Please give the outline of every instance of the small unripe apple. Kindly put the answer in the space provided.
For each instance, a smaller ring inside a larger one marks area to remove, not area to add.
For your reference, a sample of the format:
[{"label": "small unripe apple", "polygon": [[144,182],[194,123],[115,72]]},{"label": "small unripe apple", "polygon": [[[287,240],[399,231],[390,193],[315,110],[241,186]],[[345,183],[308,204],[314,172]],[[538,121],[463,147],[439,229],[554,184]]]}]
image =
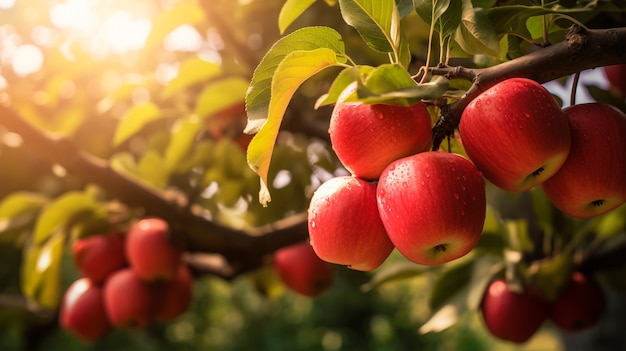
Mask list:
[{"label": "small unripe apple", "polygon": [[559,296],[550,306],[549,317],[554,324],[565,331],[576,332],[590,328],[595,325],[601,318],[606,308],[606,298],[600,285],[591,277],[579,272],[574,272],[572,279]]},{"label": "small unripe apple", "polygon": [[101,283],[113,272],[124,267],[127,263],[125,255],[124,242],[124,236],[118,233],[112,233],[105,235],[96,235],[76,240],[72,246],[73,259],[78,270],[82,275],[89,278],[96,283]]},{"label": "small unripe apple", "polygon": [[168,281],[155,282],[152,288],[156,296],[157,300],[154,317],[156,320],[167,321],[174,319],[186,311],[190,304],[192,299],[192,287],[193,281],[191,273],[186,264],[180,264],[177,274],[172,280]]},{"label": "small unripe apple", "polygon": [[481,235],[486,213],[485,184],[481,174],[470,161],[459,155],[445,152],[429,151],[400,159],[390,164],[381,175],[377,190],[377,202],[382,221],[391,240],[400,253],[413,262],[425,265],[435,265],[450,261],[465,255],[475,246]]},{"label": "small unripe apple", "polygon": [[339,102],[335,106],[331,116],[329,130],[332,147],[340,161],[354,175],[365,180],[376,180],[387,165],[397,159],[417,153],[428,150],[432,143],[432,124],[430,115],[425,105],[420,102],[410,106],[397,106],[382,104],[367,104],[360,102]]},{"label": "small unripe apple", "polygon": [[518,343],[523,343],[532,337],[540,328],[547,317],[547,306],[539,294],[530,289],[526,289],[522,292],[511,290],[504,279],[495,279],[488,287],[483,297],[481,304],[481,313],[486,327],[492,335],[501,339]]},{"label": "small unripe apple", "polygon": [[617,95],[622,97],[626,97],[626,64],[618,64],[616,65],[604,66],[603,69],[611,90]]},{"label": "small unripe apple", "polygon": [[131,226],[127,234],[126,245],[126,255],[131,266],[141,278],[147,281],[166,280],[172,279],[175,276],[180,264],[182,252],[172,241],[168,224],[164,220],[157,218],[147,218],[140,220]]},{"label": "small unripe apple", "polygon": [[93,282],[88,278],[82,277],[71,284],[66,291],[62,300],[59,312],[59,322],[62,327],[77,337],[85,341],[95,341],[101,338],[107,334],[111,328],[105,311],[102,288]]},{"label": "small unripe apple", "polygon": [[469,103],[462,114],[459,126],[461,142],[468,156],[489,181],[502,189],[513,192],[520,192],[531,188],[550,178],[566,160],[570,147],[570,134],[568,122],[556,101],[547,89],[536,82],[523,78],[512,78],[503,81],[486,90]]},{"label": "small unripe apple", "polygon": [[564,108],[564,112],[569,121],[572,138],[571,150],[565,163],[555,175],[542,184],[543,190],[550,201],[562,211],[574,217],[587,218],[603,214],[623,204],[626,200],[626,115],[614,107],[606,104],[596,103],[585,103]]},{"label": "small unripe apple", "polygon": [[124,268],[113,273],[105,282],[103,287],[104,297],[104,304],[110,324],[115,327],[121,329],[137,330],[144,329],[152,322],[153,318],[155,302],[153,296],[150,283],[141,279],[133,269],[129,268]]},{"label": "small unripe apple", "polygon": [[376,185],[352,176],[342,176],[333,178],[325,182],[317,189],[312,197],[308,211],[308,228],[311,245],[320,258],[328,262],[347,266],[352,269],[364,271],[370,271],[382,264],[392,251],[394,247],[387,234],[379,215],[376,197]]},{"label": "small unripe apple", "polygon": [[316,255],[308,241],[296,244],[284,247],[275,252],[274,257],[273,265],[276,272],[286,286],[298,293],[310,297],[318,297],[328,290],[333,285],[334,277],[332,267],[329,263],[322,260]]}]

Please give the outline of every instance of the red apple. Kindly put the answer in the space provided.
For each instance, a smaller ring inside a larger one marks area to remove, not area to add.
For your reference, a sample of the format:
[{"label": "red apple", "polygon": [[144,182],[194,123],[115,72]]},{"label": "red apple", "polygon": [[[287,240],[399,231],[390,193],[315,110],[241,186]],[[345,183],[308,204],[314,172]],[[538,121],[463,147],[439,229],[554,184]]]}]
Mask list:
[{"label": "red apple", "polygon": [[380,178],[377,190],[377,203],[382,221],[391,240],[400,253],[413,262],[425,265],[435,265],[450,261],[465,255],[475,246],[481,235],[486,213],[485,184],[481,174],[470,161],[459,155],[445,152],[428,151],[394,161],[385,169]]},{"label": "red apple", "polygon": [[346,265],[353,270],[370,271],[382,264],[392,251],[394,247],[387,234],[379,215],[376,197],[376,185],[352,176],[343,176],[329,179],[317,189],[312,197],[308,211],[308,228],[311,245],[320,258],[331,263]]},{"label": "red apple", "polygon": [[168,224],[164,220],[157,218],[147,218],[138,221],[128,231],[126,242],[126,255],[131,266],[141,278],[147,281],[163,280],[167,280],[171,279],[175,276],[180,264],[182,252],[171,240]]},{"label": "red apple", "polygon": [[168,321],[177,317],[187,310],[192,299],[192,287],[193,281],[190,270],[185,264],[181,264],[175,277],[170,281],[155,282],[153,286],[153,290],[156,296],[158,302],[156,307],[154,319],[164,321]]},{"label": "red apple", "polygon": [[397,159],[417,153],[428,150],[432,143],[432,124],[430,115],[425,105],[420,102],[406,107],[381,104],[366,104],[359,102],[338,102],[331,115],[329,131],[332,147],[340,161],[354,175],[365,180],[376,180],[387,165]]},{"label": "red apple", "polygon": [[88,278],[84,277],[77,280],[70,285],[63,296],[59,312],[59,322],[62,327],[79,338],[85,341],[95,341],[101,338],[107,334],[111,328],[107,318],[104,306],[102,288]]},{"label": "red apple", "polygon": [[569,121],[572,138],[571,150],[565,163],[555,175],[543,183],[543,189],[546,195],[554,205],[562,211],[574,217],[587,218],[605,213],[623,204],[626,200],[626,115],[617,109],[609,105],[598,103],[586,103],[565,108],[564,112]]},{"label": "red apple", "polygon": [[556,101],[547,89],[532,80],[521,78],[512,78],[501,82],[486,90],[468,104],[462,115],[459,127],[461,142],[468,156],[489,181],[506,191],[519,192],[529,189],[543,182],[557,172],[567,157],[570,147],[570,135],[568,122]]},{"label": "red apple", "polygon": [[501,339],[518,343],[523,343],[532,337],[540,328],[547,317],[547,307],[540,295],[529,289],[519,292],[510,289],[506,282],[501,279],[495,279],[488,287],[481,303],[481,311],[484,323],[491,334]]},{"label": "red apple", "polygon": [[275,252],[273,265],[276,272],[286,286],[296,292],[306,296],[313,297],[319,296],[328,290],[333,285],[334,277],[331,265],[318,257],[311,246],[308,242],[304,242],[281,248]]},{"label": "red apple", "polygon": [[124,236],[118,233],[112,233],[107,235],[96,235],[76,240],[73,244],[72,249],[74,261],[77,268],[82,275],[89,278],[96,283],[101,283],[113,272],[123,267],[127,264],[124,250]]},{"label": "red apple", "polygon": [[589,328],[595,325],[601,318],[606,308],[606,300],[602,288],[594,279],[579,272],[574,272],[572,279],[560,295],[550,306],[549,317],[555,325],[566,331],[573,332],[581,331]]},{"label": "red apple", "polygon": [[610,89],[615,92],[615,94],[622,97],[626,97],[626,64],[616,64],[618,65],[604,66],[603,70],[608,81]]},{"label": "red apple", "polygon": [[129,268],[124,268],[113,273],[105,282],[103,287],[105,308],[110,322],[115,328],[135,330],[144,329],[152,322],[153,318],[155,302],[153,296],[150,283],[141,279],[133,269]]}]

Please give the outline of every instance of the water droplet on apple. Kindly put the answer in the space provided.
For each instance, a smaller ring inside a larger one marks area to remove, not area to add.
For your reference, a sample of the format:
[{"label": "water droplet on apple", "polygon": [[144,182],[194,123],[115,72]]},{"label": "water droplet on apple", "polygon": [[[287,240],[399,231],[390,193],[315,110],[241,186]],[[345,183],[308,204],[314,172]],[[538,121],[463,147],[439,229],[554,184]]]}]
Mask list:
[{"label": "water droplet on apple", "polygon": [[463,216],[465,215],[465,211],[464,210],[460,210],[460,215]]},{"label": "water droplet on apple", "polygon": [[525,114],[526,119],[527,118],[531,118],[531,116],[527,111]]},{"label": "water droplet on apple", "polygon": [[376,114],[375,112],[375,117],[380,120],[381,120],[385,117],[384,116],[382,113],[378,112]]},{"label": "water droplet on apple", "polygon": [[455,193],[453,194],[455,198],[456,199],[458,199],[456,200],[460,199],[460,198],[459,194]]}]

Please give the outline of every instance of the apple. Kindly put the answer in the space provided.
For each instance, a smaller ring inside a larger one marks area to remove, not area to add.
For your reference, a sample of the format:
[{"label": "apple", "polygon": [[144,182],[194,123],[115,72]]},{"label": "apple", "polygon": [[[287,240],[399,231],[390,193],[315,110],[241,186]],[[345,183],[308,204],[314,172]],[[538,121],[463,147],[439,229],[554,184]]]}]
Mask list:
[{"label": "apple", "polygon": [[112,274],[105,282],[103,287],[104,303],[108,318],[112,326],[120,329],[137,330],[144,329],[152,322],[155,304],[154,294],[151,289],[151,284],[145,281],[132,268],[124,268]]},{"label": "apple", "polygon": [[604,66],[603,70],[609,84],[610,89],[617,95],[622,97],[626,97],[626,64],[618,64],[616,65]]},{"label": "apple", "polygon": [[153,290],[159,303],[156,308],[154,317],[156,320],[169,321],[177,317],[187,310],[192,299],[192,287],[193,281],[191,273],[187,265],[183,263],[179,267],[177,274],[171,281],[163,281],[154,283]]},{"label": "apple", "polygon": [[82,275],[89,278],[95,283],[101,283],[113,272],[124,267],[127,263],[125,255],[124,242],[124,236],[118,232],[105,235],[96,235],[76,240],[72,246],[73,259],[78,270]]},{"label": "apple", "polygon": [[285,285],[294,291],[305,296],[312,297],[318,297],[328,290],[332,285],[334,281],[332,266],[318,257],[311,246],[307,241],[284,247],[276,251],[273,258],[273,266],[277,274]]},{"label": "apple", "polygon": [[182,255],[182,251],[172,242],[168,224],[164,220],[157,218],[146,218],[138,221],[129,228],[126,241],[126,255],[131,266],[141,278],[147,281],[164,280],[172,279],[176,274],[180,264]]},{"label": "apple", "polygon": [[600,285],[592,277],[579,272],[574,272],[571,280],[556,300],[552,302],[549,312],[549,318],[555,325],[564,330],[570,332],[578,332],[592,327],[600,320],[606,308],[606,298]]},{"label": "apple", "polygon": [[382,104],[367,104],[360,102],[339,102],[334,107],[330,120],[329,133],[332,147],[340,161],[354,175],[365,180],[376,180],[387,165],[397,159],[428,150],[432,143],[432,124],[430,115],[425,105],[419,102],[410,106],[398,106]]},{"label": "apple", "polygon": [[308,211],[308,229],[311,245],[318,256],[323,260],[328,262],[347,266],[352,269],[363,271],[370,271],[382,264],[392,251],[394,247],[387,234],[379,215],[376,196],[376,185],[356,177],[350,176],[341,176],[330,179],[322,184],[312,196]]},{"label": "apple", "polygon": [[554,176],[543,183],[542,187],[549,200],[561,211],[571,216],[581,218],[587,218],[603,214],[623,204],[626,200],[626,115],[612,106],[600,103],[585,103],[564,108],[564,113],[569,121],[572,138],[572,143],[569,156],[564,164]]},{"label": "apple", "polygon": [[65,292],[61,302],[59,313],[59,322],[62,327],[80,339],[86,341],[95,341],[106,335],[111,329],[104,307],[103,294],[102,288],[93,282],[90,278],[82,277],[72,283]]},{"label": "apple", "polygon": [[512,78],[503,81],[486,90],[468,104],[462,113],[459,129],[461,142],[468,156],[489,181],[502,189],[513,192],[525,191],[541,183],[555,174],[566,160],[570,147],[570,133],[568,123],[560,107],[549,91],[536,82],[525,78]]},{"label": "apple", "polygon": [[547,306],[539,294],[528,288],[521,292],[514,291],[508,285],[504,279],[496,279],[489,284],[481,302],[481,313],[485,325],[492,335],[501,339],[517,343],[522,343],[526,341],[536,333],[547,318],[548,310]]},{"label": "apple", "polygon": [[481,235],[486,213],[485,184],[481,174],[470,160],[456,154],[438,151],[428,151],[394,161],[382,172],[377,189],[377,204],[383,224],[392,242],[401,254],[413,262],[424,265],[435,265],[450,261],[465,255],[475,246]]}]

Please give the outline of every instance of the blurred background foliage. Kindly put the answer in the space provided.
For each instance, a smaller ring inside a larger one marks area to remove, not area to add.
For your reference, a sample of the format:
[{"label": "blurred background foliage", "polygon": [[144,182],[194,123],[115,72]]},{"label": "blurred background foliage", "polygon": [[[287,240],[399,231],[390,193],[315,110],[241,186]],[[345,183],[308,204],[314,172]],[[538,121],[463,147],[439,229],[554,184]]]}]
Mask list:
[{"label": "blurred background foliage", "polygon": [[[177,189],[201,206],[216,221],[237,228],[257,227],[306,210],[312,191],[328,178],[345,173],[329,147],[325,128],[330,108],[312,109],[315,100],[328,89],[330,82],[323,73],[302,86],[288,108],[270,172],[272,203],[265,209],[258,203],[259,179],[246,165],[245,148],[251,137],[242,134],[246,121],[243,99],[254,69],[270,46],[281,36],[277,23],[284,0],[88,0],[22,1],[0,0],[0,98],[44,132],[69,138],[87,153],[110,161],[112,168],[158,190]],[[85,184],[43,154],[33,153],[20,136],[3,128],[0,115],[0,350],[471,350],[554,350],[562,346],[560,336],[548,325],[526,345],[517,347],[489,338],[474,310],[462,310],[458,325],[435,334],[417,332],[440,307],[467,308],[465,301],[448,304],[459,290],[463,290],[481,262],[495,268],[504,248],[502,218],[523,218],[539,207],[539,219],[546,219],[545,199],[534,193],[511,195],[490,188],[491,219],[479,247],[471,257],[448,267],[428,270],[409,264],[395,252],[374,276],[336,267],[337,283],[325,296],[312,300],[287,291],[268,267],[228,281],[208,276],[196,278],[193,307],[176,321],[139,332],[116,331],[95,344],[84,344],[57,327],[54,310],[60,293],[78,276],[66,248],[73,238],[108,229],[111,217],[122,223],[135,214],[121,205],[112,208],[105,191],[96,184]],[[316,1],[287,31],[307,25],[325,25],[341,31],[351,57],[360,63],[375,65],[385,62],[387,58],[367,48],[357,33],[345,24],[334,1]],[[429,27],[414,14],[405,19],[417,67],[425,62]],[[611,95],[597,72],[588,82],[590,95],[624,108],[624,101]],[[625,262],[605,274],[607,284],[624,290]],[[623,208],[615,218],[599,219],[610,236],[624,231]],[[595,21],[624,26],[623,17],[611,15]],[[521,250],[532,246],[531,230],[522,235]],[[562,218],[557,230],[568,230],[579,224]],[[529,224],[557,228],[551,221]],[[44,215],[55,218],[52,223],[43,221]],[[554,89],[568,85],[563,79]],[[461,62],[474,65],[467,57]]]}]

